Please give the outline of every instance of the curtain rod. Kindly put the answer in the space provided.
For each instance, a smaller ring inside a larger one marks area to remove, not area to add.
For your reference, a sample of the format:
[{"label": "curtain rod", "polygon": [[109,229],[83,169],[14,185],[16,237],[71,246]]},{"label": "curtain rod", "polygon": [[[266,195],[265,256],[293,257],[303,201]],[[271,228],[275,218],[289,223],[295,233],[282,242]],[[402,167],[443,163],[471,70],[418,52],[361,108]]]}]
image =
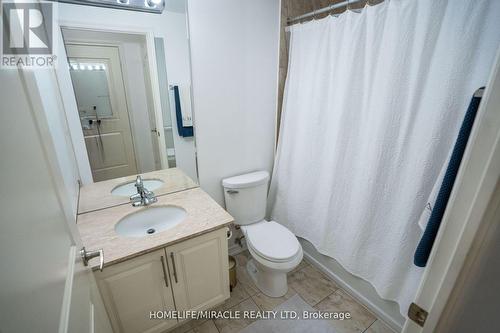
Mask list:
[{"label": "curtain rod", "polygon": [[296,17],[290,18],[287,19],[287,23],[290,24],[297,21],[315,16],[316,15],[328,12],[335,9],[348,6],[351,4],[354,4],[363,1],[367,1],[368,3],[368,0],[348,0],[340,3],[333,4],[329,6],[301,15]]}]

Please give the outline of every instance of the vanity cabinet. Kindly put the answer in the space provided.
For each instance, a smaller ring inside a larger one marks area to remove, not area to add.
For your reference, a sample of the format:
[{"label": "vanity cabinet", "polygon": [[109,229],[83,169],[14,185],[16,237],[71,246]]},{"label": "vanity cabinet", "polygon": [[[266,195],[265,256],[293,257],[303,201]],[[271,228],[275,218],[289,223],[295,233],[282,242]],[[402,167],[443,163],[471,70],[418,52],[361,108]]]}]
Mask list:
[{"label": "vanity cabinet", "polygon": [[99,288],[104,300],[105,306],[111,321],[114,331],[127,333],[138,332],[162,332],[177,324],[177,320],[149,320],[150,311],[176,310],[172,292],[172,286],[167,275],[163,273],[163,266],[167,269],[165,250],[161,249],[121,263],[107,267],[101,272],[95,272]]},{"label": "vanity cabinet", "polygon": [[172,290],[176,303],[176,309],[180,311],[189,310],[195,311],[208,309],[222,302],[229,297],[229,284],[228,261],[226,227],[219,232],[206,234],[174,245],[166,248],[170,266],[171,263]]},{"label": "vanity cabinet", "polygon": [[177,319],[150,319],[150,312],[175,310],[179,311],[192,310],[199,311],[209,309],[229,298],[228,255],[226,233],[228,228],[222,228],[126,261],[107,267],[101,272],[95,272],[98,284],[115,333],[122,332],[163,332],[178,324]]}]

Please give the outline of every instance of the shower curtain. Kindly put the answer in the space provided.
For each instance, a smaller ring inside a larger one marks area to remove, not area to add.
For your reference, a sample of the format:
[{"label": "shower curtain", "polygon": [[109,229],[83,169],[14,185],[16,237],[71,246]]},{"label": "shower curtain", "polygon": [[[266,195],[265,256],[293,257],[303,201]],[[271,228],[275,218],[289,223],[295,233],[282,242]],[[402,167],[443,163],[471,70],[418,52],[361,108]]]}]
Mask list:
[{"label": "shower curtain", "polygon": [[298,236],[310,241],[319,252],[335,259],[347,270],[371,283],[382,298],[397,301],[404,316],[413,299],[424,269],[413,266],[413,253],[422,234],[418,221],[442,169],[446,163],[471,96],[477,88],[486,85],[500,39],[500,0],[387,0],[379,5],[367,6],[359,13],[351,11],[291,27],[290,54],[278,147],[269,196],[271,218],[289,228]]}]

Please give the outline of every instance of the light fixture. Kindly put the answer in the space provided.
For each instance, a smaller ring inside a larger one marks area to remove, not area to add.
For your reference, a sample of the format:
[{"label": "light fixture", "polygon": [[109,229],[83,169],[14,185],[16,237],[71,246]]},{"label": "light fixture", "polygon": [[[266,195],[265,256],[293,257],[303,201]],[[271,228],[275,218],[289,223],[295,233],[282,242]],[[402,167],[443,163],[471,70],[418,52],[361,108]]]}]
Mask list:
[{"label": "light fixture", "polygon": [[161,14],[165,7],[165,0],[59,0],[58,2],[68,3],[80,5],[84,5],[100,7],[112,8],[128,10],[154,13]]}]

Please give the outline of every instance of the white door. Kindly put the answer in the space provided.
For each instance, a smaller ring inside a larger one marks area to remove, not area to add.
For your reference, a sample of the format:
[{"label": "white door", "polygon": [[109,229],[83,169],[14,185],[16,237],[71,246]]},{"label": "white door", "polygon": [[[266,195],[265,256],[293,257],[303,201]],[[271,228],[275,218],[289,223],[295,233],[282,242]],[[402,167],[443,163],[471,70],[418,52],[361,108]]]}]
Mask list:
[{"label": "white door", "polygon": [[81,333],[96,332],[112,332],[99,296],[93,288],[95,281],[90,270],[83,265],[79,253],[81,245],[70,200],[57,160],[57,156],[44,112],[40,94],[53,94],[57,85],[45,87],[43,92],[38,89],[36,75],[44,75],[49,83],[55,76],[52,70],[38,70],[22,73],[15,70],[1,69],[0,74],[0,101],[0,152],[1,156],[0,187],[0,275],[0,332],[62,332]]},{"label": "white door", "polygon": [[80,44],[67,44],[66,49],[70,67],[70,72],[86,146],[94,180],[99,181],[136,174],[137,170],[137,163],[134,149],[128,110],[118,47],[110,46],[100,46]]}]

